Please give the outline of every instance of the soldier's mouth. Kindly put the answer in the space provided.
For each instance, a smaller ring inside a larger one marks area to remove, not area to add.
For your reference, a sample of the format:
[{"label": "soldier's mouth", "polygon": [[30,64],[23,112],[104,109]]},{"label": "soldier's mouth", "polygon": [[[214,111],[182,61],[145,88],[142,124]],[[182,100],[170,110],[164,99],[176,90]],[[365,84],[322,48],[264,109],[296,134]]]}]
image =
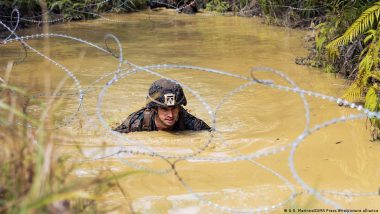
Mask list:
[{"label": "soldier's mouth", "polygon": [[175,119],[165,119],[166,123],[170,125],[173,125],[175,121],[173,120]]}]

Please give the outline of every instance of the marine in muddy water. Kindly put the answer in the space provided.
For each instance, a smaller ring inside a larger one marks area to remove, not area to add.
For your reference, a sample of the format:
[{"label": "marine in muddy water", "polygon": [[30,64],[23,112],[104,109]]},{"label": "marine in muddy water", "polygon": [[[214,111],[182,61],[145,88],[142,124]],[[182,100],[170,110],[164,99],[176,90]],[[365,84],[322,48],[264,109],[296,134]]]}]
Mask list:
[{"label": "marine in muddy water", "polygon": [[205,122],[192,115],[185,109],[181,106],[186,106],[187,102],[185,95],[181,86],[176,82],[165,79],[160,79],[154,82],[153,82],[149,89],[147,99],[147,103],[145,107],[129,115],[125,121],[113,130],[122,133],[126,133],[140,131],[177,131],[192,130],[194,131],[207,130],[211,129]]}]

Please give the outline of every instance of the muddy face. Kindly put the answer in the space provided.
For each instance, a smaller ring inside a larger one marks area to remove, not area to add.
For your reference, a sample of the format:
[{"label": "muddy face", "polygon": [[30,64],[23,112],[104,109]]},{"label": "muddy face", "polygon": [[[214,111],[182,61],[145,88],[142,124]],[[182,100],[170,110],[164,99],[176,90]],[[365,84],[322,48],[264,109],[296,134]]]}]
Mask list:
[{"label": "muddy face", "polygon": [[160,130],[171,129],[178,120],[179,116],[179,112],[180,108],[179,106],[174,106],[176,107],[158,107],[157,111],[156,120],[155,118],[157,128]]}]

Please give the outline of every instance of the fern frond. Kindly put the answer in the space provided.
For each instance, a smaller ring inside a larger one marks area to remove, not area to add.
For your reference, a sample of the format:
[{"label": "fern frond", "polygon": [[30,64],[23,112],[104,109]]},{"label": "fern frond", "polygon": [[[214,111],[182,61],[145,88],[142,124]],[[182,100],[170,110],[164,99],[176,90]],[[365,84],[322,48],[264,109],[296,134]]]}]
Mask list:
[{"label": "fern frond", "polygon": [[363,33],[373,26],[374,23],[379,20],[380,14],[380,1],[375,3],[374,4],[374,5],[363,12],[361,16],[348,28],[344,34],[333,41],[326,46],[327,49],[330,50],[341,45],[345,45],[352,41],[359,35]]},{"label": "fern frond", "polygon": [[340,52],[339,53],[339,48],[337,47],[333,47],[335,48],[332,48],[328,51],[329,55],[328,55],[330,59],[334,62],[335,62],[335,58],[336,60],[339,56]]},{"label": "fern frond", "polygon": [[377,71],[373,71],[373,73],[372,74],[368,76],[368,78],[372,78],[377,81],[380,82],[380,72],[378,69]]},{"label": "fern frond", "polygon": [[374,37],[374,41],[370,44],[372,44],[372,57],[374,61],[374,68],[377,69],[379,68],[380,58],[380,27],[380,23],[379,21],[379,25],[376,32]]},{"label": "fern frond", "polygon": [[365,108],[369,109],[371,111],[378,111],[379,103],[378,95],[377,94],[378,88],[377,84],[375,84],[367,91],[365,99]]},{"label": "fern frond", "polygon": [[[364,107],[370,110],[371,111],[379,111],[380,103],[378,92],[379,89],[377,84],[376,83],[372,85],[368,90],[365,97],[365,103]],[[380,125],[380,120],[376,118],[369,118],[369,120],[371,124],[371,129],[374,130],[378,130]],[[376,77],[377,75],[376,79],[378,79],[380,77],[377,72]],[[376,138],[380,137],[377,134]]]},{"label": "fern frond", "polygon": [[373,58],[371,53],[367,53],[365,57],[363,58],[359,64],[359,72],[357,76],[357,80],[360,80],[369,73],[371,73],[372,68],[374,64]]},{"label": "fern frond", "polygon": [[325,28],[325,26],[328,24],[325,22],[323,22],[315,26],[315,29],[318,30]]},{"label": "fern frond", "polygon": [[316,49],[320,51],[322,50],[323,46],[323,45],[325,42],[327,38],[327,37],[323,35],[321,36],[316,36],[315,41],[316,45]]},{"label": "fern frond", "polygon": [[369,83],[370,78],[377,78],[377,76],[375,76],[373,72],[369,71],[363,73],[360,85],[363,87],[361,88],[367,88],[367,87]]},{"label": "fern frond", "polygon": [[370,48],[370,46],[368,45],[364,47],[359,56],[359,58],[363,58],[363,56],[364,56],[369,52]]},{"label": "fern frond", "polygon": [[368,31],[367,31],[366,35],[367,33],[367,35],[363,42],[365,43],[363,44],[368,44],[368,42],[373,40],[375,36],[376,32],[376,30],[372,29]]},{"label": "fern frond", "polygon": [[349,87],[342,97],[342,98],[352,102],[360,101],[362,99],[363,95],[363,91],[364,91],[360,85],[356,82]]}]

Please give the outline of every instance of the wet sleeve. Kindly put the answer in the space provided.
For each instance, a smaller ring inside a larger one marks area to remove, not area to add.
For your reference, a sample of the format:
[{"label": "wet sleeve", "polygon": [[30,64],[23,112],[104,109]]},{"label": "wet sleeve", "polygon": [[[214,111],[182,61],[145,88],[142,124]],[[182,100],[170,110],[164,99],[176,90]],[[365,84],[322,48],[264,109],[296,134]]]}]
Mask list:
[{"label": "wet sleeve", "polygon": [[143,114],[140,113],[142,112],[135,112],[128,116],[126,120],[124,122],[114,129],[112,130],[122,133],[127,133],[131,132],[140,131],[142,130],[142,126]]},{"label": "wet sleeve", "polygon": [[204,120],[199,119],[196,117],[187,112],[185,114],[185,120],[186,130],[192,130],[196,131],[205,130],[211,130],[211,129],[208,124],[203,121]]}]

